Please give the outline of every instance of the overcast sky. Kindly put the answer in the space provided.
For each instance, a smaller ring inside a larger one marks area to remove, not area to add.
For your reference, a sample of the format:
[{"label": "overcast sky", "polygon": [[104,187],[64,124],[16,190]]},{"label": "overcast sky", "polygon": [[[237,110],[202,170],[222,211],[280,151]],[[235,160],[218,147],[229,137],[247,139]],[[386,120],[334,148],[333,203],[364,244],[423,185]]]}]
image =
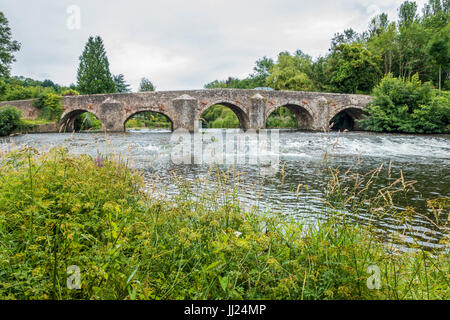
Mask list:
[{"label": "overcast sky", "polygon": [[[390,19],[397,19],[397,9],[404,0],[318,0],[314,1],[292,0],[134,0],[110,1],[102,0],[0,0],[0,8],[8,19],[15,39],[22,43],[22,50],[16,55],[17,61],[13,66],[13,74],[43,80],[47,78],[64,85],[75,83],[79,57],[87,40],[90,35],[99,35],[103,38],[113,75],[123,73],[127,82],[136,90],[142,77],[149,77],[159,90],[197,89],[216,79],[224,79],[229,76],[244,77],[251,73],[256,60],[264,56],[276,58],[278,52],[301,50],[314,57],[327,54],[333,34],[351,27],[360,32],[366,29],[371,17],[382,12],[388,12]],[[80,28],[69,29],[68,22],[73,26],[74,16],[66,12],[73,4],[80,8]],[[427,0],[416,1],[421,9]]]}]

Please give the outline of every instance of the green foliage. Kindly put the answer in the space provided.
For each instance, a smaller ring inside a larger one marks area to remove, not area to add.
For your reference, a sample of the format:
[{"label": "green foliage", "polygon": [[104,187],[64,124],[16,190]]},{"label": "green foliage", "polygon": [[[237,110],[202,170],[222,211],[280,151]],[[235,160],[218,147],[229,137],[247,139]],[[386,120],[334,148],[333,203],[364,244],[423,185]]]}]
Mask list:
[{"label": "green foliage", "polygon": [[36,99],[43,95],[49,94],[54,92],[53,88],[46,88],[38,86],[26,87],[18,85],[7,85],[5,92],[2,97],[2,100],[7,101],[23,100],[32,99]]},{"label": "green foliage", "polygon": [[75,96],[79,95],[79,92],[73,89],[66,89],[61,92],[61,96]]},{"label": "green foliage", "polygon": [[209,108],[203,113],[202,117],[202,121],[204,125],[208,128],[239,128],[240,126],[239,120],[235,113],[229,108],[225,106],[220,105],[216,105]]},{"label": "green foliage", "polygon": [[423,133],[450,133],[450,92],[446,92],[445,95],[441,96],[434,97],[428,105],[421,105],[413,111],[412,117],[415,124],[415,128],[416,132]]},{"label": "green foliage", "polygon": [[40,118],[47,120],[59,121],[60,117],[62,113],[62,97],[54,93],[47,93],[49,94],[44,94],[36,101],[34,106],[41,110]]},{"label": "green foliage", "polygon": [[21,120],[21,112],[15,107],[8,106],[6,107],[0,107],[0,136],[6,136],[11,134],[20,129],[24,126]]},{"label": "green foliage", "polygon": [[126,122],[126,128],[151,128],[149,129],[161,128],[172,129],[172,124],[169,119],[165,116],[161,114],[154,112],[142,112],[135,115]]},{"label": "green foliage", "polygon": [[413,1],[406,1],[400,6],[399,11],[399,24],[402,25],[409,25],[416,21],[417,19],[417,12],[418,6],[417,8],[417,3]]},{"label": "green foliage", "polygon": [[33,99],[37,99],[44,95],[55,93],[63,95],[72,95],[78,94],[75,90],[58,85],[49,80],[41,81],[36,80],[29,78],[20,77],[14,76],[16,77],[12,77],[4,79],[0,79],[0,101],[9,101]]},{"label": "green foliage", "polygon": [[375,98],[372,104],[366,110],[370,115],[362,121],[362,126],[369,130],[384,132],[428,133],[438,133],[449,132],[448,126],[450,107],[448,96],[436,97],[429,83],[422,84],[417,74],[410,79],[406,79],[394,78],[391,74],[383,79],[378,87],[374,91]]},{"label": "green foliage", "polygon": [[298,120],[296,116],[286,107],[280,107],[271,114],[269,116],[267,119],[266,124],[266,128],[270,129],[271,128],[297,128],[298,126]]},{"label": "green foliage", "polygon": [[144,78],[141,79],[140,87],[139,88],[139,92],[152,92],[156,90],[156,88],[150,80],[144,77]]},{"label": "green foliage", "polygon": [[15,60],[14,53],[20,50],[20,43],[12,39],[12,33],[7,19],[4,14],[0,10],[0,77],[9,77],[10,73],[10,66]]},{"label": "green foliage", "polygon": [[280,54],[276,65],[271,69],[271,73],[268,77],[266,81],[269,86],[278,90],[309,91],[314,90],[314,86],[313,82],[308,75],[312,73],[312,62],[311,57],[305,55],[299,50],[294,56],[286,52]]},{"label": "green foliage", "polygon": [[[141,174],[100,156],[95,159],[87,156],[75,157],[60,149],[41,156],[29,148],[2,156],[0,167],[0,241],[0,299],[115,299],[119,300],[144,299],[290,299],[448,299],[448,256],[438,252],[413,252],[392,254],[379,244],[369,230],[342,222],[340,217],[309,227],[281,216],[243,211],[237,197],[239,190],[226,187],[227,174],[217,175],[218,182],[205,190],[197,180],[191,183],[174,178],[181,191],[170,200],[152,193],[143,193],[145,187]],[[371,274],[366,272],[370,264],[381,268],[381,290],[369,290],[365,282]],[[66,285],[68,277],[67,268],[74,265],[80,268],[81,290],[69,290]],[[346,190],[333,184],[329,190],[335,195]]]},{"label": "green foliage", "polygon": [[267,82],[266,80],[275,64],[271,58],[264,57],[256,61],[253,73],[244,79],[239,79],[230,77],[226,80],[222,81],[216,80],[212,82],[205,85],[205,89],[219,89],[223,88],[246,89],[253,89],[259,87],[265,87]]},{"label": "green foliage", "polygon": [[222,81],[216,80],[206,85],[205,86],[206,89],[253,89],[257,87],[261,84],[261,80],[255,80],[250,77],[240,80],[242,79],[232,78],[234,77],[230,77],[226,80]]},{"label": "green foliage", "polygon": [[381,60],[379,56],[374,55],[360,44],[342,44],[335,47],[331,55],[329,65],[329,72],[331,75],[331,84],[335,87],[338,92],[347,93],[368,92],[372,91],[373,87],[377,84],[381,76],[381,72],[379,66]]},{"label": "green foliage", "polygon": [[333,49],[338,46],[344,44],[350,44],[362,42],[361,36],[354,30],[351,28],[349,29],[343,31],[345,32],[341,33],[336,33],[333,38],[331,44],[331,48]]},{"label": "green foliage", "polygon": [[80,58],[80,62],[77,77],[77,88],[80,93],[85,94],[113,93],[117,90],[109,68],[109,64],[101,37],[97,36],[98,37],[90,37]]},{"label": "green foliage", "polygon": [[439,66],[439,89],[441,89],[442,75],[442,70],[450,70],[450,22],[443,30],[438,33],[434,35],[431,41],[428,45],[428,53],[433,63]]},{"label": "green foliage", "polygon": [[88,112],[85,112],[76,118],[74,124],[74,129],[76,132],[90,130],[101,130],[102,128],[100,120],[97,118],[92,114]]},{"label": "green foliage", "polygon": [[120,74],[116,76],[113,76],[113,79],[115,84],[116,92],[120,93],[124,93],[132,91],[131,90],[129,84],[126,83],[125,79],[123,74]]}]

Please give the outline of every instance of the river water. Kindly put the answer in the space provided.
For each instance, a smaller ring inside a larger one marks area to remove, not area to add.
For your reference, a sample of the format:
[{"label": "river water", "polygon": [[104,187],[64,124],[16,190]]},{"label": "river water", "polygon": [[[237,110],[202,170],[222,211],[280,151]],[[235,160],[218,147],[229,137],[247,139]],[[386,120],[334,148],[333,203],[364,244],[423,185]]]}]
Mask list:
[{"label": "river water", "polygon": [[[424,247],[435,247],[449,249],[439,242],[448,234],[448,229],[436,228],[426,217],[431,215],[424,199],[450,197],[450,135],[419,136],[415,135],[380,134],[361,132],[337,133],[327,133],[288,131],[280,131],[279,136],[279,149],[280,169],[275,173],[262,175],[261,166],[246,164],[237,166],[236,170],[246,172],[243,181],[250,191],[241,195],[243,202],[257,205],[267,211],[292,216],[303,221],[315,221],[328,218],[323,199],[324,178],[322,170],[324,159],[334,167],[339,167],[343,172],[348,169],[363,174],[375,169],[383,164],[386,177],[390,166],[393,177],[399,178],[401,169],[406,180],[416,180],[415,189],[397,205],[400,210],[412,205],[421,214],[414,217],[405,236],[399,246],[403,250],[407,242],[417,242]],[[102,133],[46,134],[23,135],[0,140],[2,150],[27,146],[42,150],[57,146],[64,146],[73,154],[89,154],[95,157],[99,155],[118,154],[133,161],[133,165],[144,171],[147,177],[156,175],[166,182],[173,172],[188,179],[194,179],[205,176],[211,168],[209,164],[175,164],[170,160],[174,145],[169,131],[157,131],[149,130],[106,135]],[[382,232],[388,235],[395,233],[401,228],[389,216],[373,221],[373,217],[361,211],[355,221],[370,220]],[[375,184],[381,188],[390,182],[387,177],[376,180]],[[448,208],[441,213],[441,219],[448,220]],[[206,130],[206,134],[217,135],[218,130],[212,131]],[[175,188],[169,187],[167,192],[176,192]],[[230,131],[219,131],[223,134]]]}]

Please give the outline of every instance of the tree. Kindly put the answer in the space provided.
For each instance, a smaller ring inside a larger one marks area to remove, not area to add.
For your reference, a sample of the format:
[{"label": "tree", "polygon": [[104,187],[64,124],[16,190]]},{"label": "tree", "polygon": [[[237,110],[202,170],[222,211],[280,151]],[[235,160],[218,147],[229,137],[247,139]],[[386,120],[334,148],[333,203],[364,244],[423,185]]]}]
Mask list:
[{"label": "tree", "polygon": [[9,25],[8,21],[1,10],[0,13],[0,77],[9,77],[10,73],[10,68],[11,64],[15,61],[14,53],[20,50],[21,45],[18,41],[12,40],[12,34]]},{"label": "tree", "polygon": [[374,91],[374,101],[364,110],[370,115],[361,121],[363,126],[366,130],[390,132],[425,133],[437,133],[448,132],[448,123],[450,116],[450,105],[447,97],[435,97],[431,85],[427,83],[422,84],[417,73],[410,79],[395,78],[390,74],[381,81]]},{"label": "tree", "polygon": [[388,74],[393,72],[393,67],[396,49],[398,34],[395,22],[388,25],[382,27],[373,25],[372,35],[367,42],[367,46],[370,52],[371,52],[382,57],[384,64],[384,74]]},{"label": "tree", "polygon": [[409,25],[417,20],[417,3],[412,1],[406,1],[400,6],[399,11],[399,24],[402,25]]},{"label": "tree", "polygon": [[109,68],[109,64],[101,37],[97,36],[98,37],[90,37],[80,58],[80,62],[78,70],[77,80],[78,80],[77,88],[80,93],[85,94],[115,93],[116,89],[115,84]]},{"label": "tree", "polygon": [[337,33],[333,36],[330,50],[332,50],[337,46],[343,44],[349,44],[353,43],[358,42],[360,41],[361,37],[356,31],[351,28],[349,29],[343,31],[345,32],[341,33]]},{"label": "tree", "polygon": [[274,67],[275,64],[272,58],[264,57],[256,61],[254,69],[254,73],[250,75],[250,79],[252,79],[252,89],[256,87],[262,87],[266,85],[266,81],[270,74],[270,70]]},{"label": "tree", "polygon": [[144,77],[144,78],[141,79],[140,87],[139,88],[139,92],[151,92],[156,90],[156,88],[150,80]]},{"label": "tree", "polygon": [[450,24],[440,32],[435,34],[435,35],[429,44],[428,52],[433,62],[439,66],[439,91],[441,91],[441,82],[442,69],[446,70],[450,68]]},{"label": "tree", "polygon": [[120,74],[116,76],[113,76],[113,79],[115,84],[116,92],[120,93],[124,93],[132,91],[131,90],[129,84],[126,83],[125,79],[123,74]]},{"label": "tree", "polygon": [[335,88],[336,91],[345,93],[370,92],[379,81],[382,74],[379,66],[381,63],[381,58],[378,56],[373,54],[360,44],[354,43],[356,44],[342,44],[334,48],[330,58],[329,71],[331,75],[331,83]]},{"label": "tree", "polygon": [[369,25],[369,29],[368,31],[369,37],[378,36],[386,29],[389,25],[388,15],[386,13],[382,13],[372,19]]},{"label": "tree", "polygon": [[312,72],[312,64],[311,57],[303,54],[298,54],[302,51],[293,56],[286,52],[280,53],[276,64],[272,67],[270,76],[267,79],[267,85],[277,90],[283,90],[306,91],[314,89],[314,84],[309,76]]}]

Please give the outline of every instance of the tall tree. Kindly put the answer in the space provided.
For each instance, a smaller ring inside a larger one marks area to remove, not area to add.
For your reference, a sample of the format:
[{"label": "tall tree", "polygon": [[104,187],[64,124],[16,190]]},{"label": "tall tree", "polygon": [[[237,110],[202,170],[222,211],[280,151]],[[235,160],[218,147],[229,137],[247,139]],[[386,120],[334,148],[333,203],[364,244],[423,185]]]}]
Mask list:
[{"label": "tall tree", "polygon": [[442,69],[447,70],[450,68],[450,24],[440,32],[435,34],[435,35],[429,44],[429,54],[432,60],[439,68],[439,91],[441,91],[442,75]]},{"label": "tall tree", "polygon": [[83,94],[115,93],[116,89],[115,84],[109,68],[109,64],[103,42],[102,38],[98,36],[96,37],[90,37],[80,58],[80,62],[78,70],[78,74],[77,78],[78,82],[78,91]]},{"label": "tall tree", "polygon": [[295,55],[292,55],[287,52],[280,53],[278,59],[277,64],[271,69],[271,73],[267,79],[267,84],[271,87],[278,90],[283,90],[306,91],[314,89],[314,84],[309,75],[312,73],[312,64],[311,57],[304,54],[300,51],[297,51]]},{"label": "tall tree", "polygon": [[272,58],[264,57],[256,61],[256,64],[254,68],[254,73],[250,75],[250,79],[252,80],[252,87],[262,87],[266,85],[266,80],[270,74],[271,69],[272,69],[275,64]]},{"label": "tall tree", "polygon": [[127,83],[126,82],[123,74],[118,74],[120,75],[114,75],[113,78],[115,84],[116,92],[120,93],[124,93],[132,91],[131,90],[129,84]]},{"label": "tall tree", "polygon": [[356,43],[354,44],[342,44],[334,48],[334,49],[330,57],[329,72],[331,75],[331,83],[335,88],[336,91],[344,93],[370,92],[380,80],[382,74],[380,69],[381,59],[379,56],[373,54],[362,45]]},{"label": "tall tree", "polygon": [[156,88],[153,84],[149,79],[144,77],[144,78],[141,79],[140,87],[139,88],[139,92],[151,92],[156,90]]},{"label": "tall tree", "polygon": [[333,36],[330,50],[332,50],[337,46],[343,44],[349,44],[353,43],[358,42],[361,40],[361,36],[354,30],[352,28],[348,29],[343,31],[345,32],[341,33],[337,33]]},{"label": "tall tree", "polygon": [[7,19],[0,10],[0,77],[9,77],[10,73],[10,68],[11,64],[15,61],[14,53],[20,50],[21,45],[17,41],[12,39],[12,33]]},{"label": "tall tree", "polygon": [[409,25],[417,20],[417,3],[412,1],[406,1],[400,6],[399,11],[399,24],[402,25],[404,24]]}]

